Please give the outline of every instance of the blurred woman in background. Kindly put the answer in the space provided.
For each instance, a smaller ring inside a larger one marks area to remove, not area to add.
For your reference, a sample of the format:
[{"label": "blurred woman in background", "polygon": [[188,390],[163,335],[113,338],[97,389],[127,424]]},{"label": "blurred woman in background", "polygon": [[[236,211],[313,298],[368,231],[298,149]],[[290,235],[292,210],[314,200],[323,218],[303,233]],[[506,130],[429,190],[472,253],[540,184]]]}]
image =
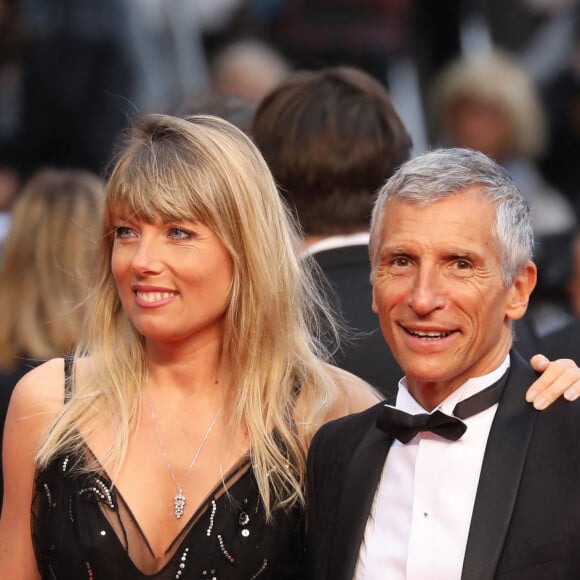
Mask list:
[{"label": "blurred woman in background", "polygon": [[12,211],[10,228],[5,244],[0,271],[0,442],[8,404],[13,388],[22,375],[38,364],[71,351],[76,345],[84,312],[84,302],[91,285],[100,218],[104,199],[104,182],[93,173],[83,170],[43,169],[30,179],[17,199]]}]

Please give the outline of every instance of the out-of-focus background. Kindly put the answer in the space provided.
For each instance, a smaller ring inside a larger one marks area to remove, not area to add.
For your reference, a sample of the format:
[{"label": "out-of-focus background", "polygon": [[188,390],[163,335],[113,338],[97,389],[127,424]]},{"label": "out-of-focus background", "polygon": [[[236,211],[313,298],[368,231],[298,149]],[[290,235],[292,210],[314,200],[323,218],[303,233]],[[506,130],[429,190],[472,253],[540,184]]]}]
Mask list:
[{"label": "out-of-focus background", "polygon": [[291,71],[351,64],[371,74],[387,87],[413,141],[413,155],[439,145],[457,145],[482,149],[508,168],[529,200],[535,221],[540,281],[530,312],[540,337],[561,328],[580,315],[580,244],[576,239],[580,191],[580,7],[576,0],[44,0],[0,0],[0,247],[9,230],[13,206],[27,181],[44,168],[83,169],[105,178],[117,138],[134,117],[151,111],[181,115],[206,112],[223,115],[249,132],[252,112],[262,98]]}]

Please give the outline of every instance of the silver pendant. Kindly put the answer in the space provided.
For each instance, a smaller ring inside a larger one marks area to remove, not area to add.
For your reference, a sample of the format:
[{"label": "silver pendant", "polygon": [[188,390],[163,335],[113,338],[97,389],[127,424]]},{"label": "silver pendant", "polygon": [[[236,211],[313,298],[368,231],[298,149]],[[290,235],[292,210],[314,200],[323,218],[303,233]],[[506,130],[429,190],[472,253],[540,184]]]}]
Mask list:
[{"label": "silver pendant", "polygon": [[180,488],[178,494],[174,498],[174,509],[175,516],[178,520],[183,516],[186,499]]}]

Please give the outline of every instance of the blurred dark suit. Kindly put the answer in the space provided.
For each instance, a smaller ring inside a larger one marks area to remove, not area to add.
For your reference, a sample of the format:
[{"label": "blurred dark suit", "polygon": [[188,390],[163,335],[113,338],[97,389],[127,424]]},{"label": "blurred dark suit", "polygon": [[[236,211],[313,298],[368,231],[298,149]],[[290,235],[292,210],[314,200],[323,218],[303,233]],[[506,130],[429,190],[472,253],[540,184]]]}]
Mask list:
[{"label": "blurred dark suit", "polygon": [[528,309],[528,311],[525,316],[521,319],[514,322],[514,340],[513,345],[522,356],[528,361],[533,355],[540,353],[547,354],[542,349],[542,344],[538,335],[534,327],[533,319]]},{"label": "blurred dark suit", "polygon": [[370,282],[370,267],[367,245],[352,245],[313,253],[312,256],[321,267],[334,293],[326,293],[334,311],[341,314],[344,320],[354,331],[354,336],[350,341],[342,343],[340,351],[335,354],[335,363],[341,368],[345,369],[362,378],[377,388],[387,397],[397,392],[398,382],[403,373],[392,355],[382,335],[377,317],[372,311],[372,290]]},{"label": "blurred dark suit", "polygon": [[580,364],[580,319],[575,319],[561,328],[546,335],[541,338],[541,347],[539,351],[550,359],[565,358],[573,359],[578,364]]}]

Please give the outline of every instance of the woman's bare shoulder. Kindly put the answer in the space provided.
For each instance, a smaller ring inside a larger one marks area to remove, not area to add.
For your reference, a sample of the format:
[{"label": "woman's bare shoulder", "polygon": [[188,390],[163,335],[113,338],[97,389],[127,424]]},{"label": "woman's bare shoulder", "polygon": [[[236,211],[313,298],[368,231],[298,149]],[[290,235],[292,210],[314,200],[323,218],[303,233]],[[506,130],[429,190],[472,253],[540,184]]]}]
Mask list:
[{"label": "woman's bare shoulder", "polygon": [[328,419],[329,420],[341,417],[345,415],[358,412],[363,411],[377,404],[382,398],[381,394],[371,385],[359,377],[349,372],[334,366],[329,366],[329,370],[337,386],[339,394]]},{"label": "woman's bare shoulder", "polygon": [[29,417],[38,416],[53,416],[58,413],[64,403],[64,363],[62,358],[54,358],[32,369],[21,378],[15,387],[12,395],[10,405],[13,415]]},{"label": "woman's bare shoulder", "polygon": [[32,500],[37,451],[44,435],[64,404],[64,366],[63,359],[53,359],[33,369],[23,376],[15,387],[10,401],[4,429],[3,449],[4,497],[0,525],[0,577],[37,578],[30,532],[30,508]]}]

